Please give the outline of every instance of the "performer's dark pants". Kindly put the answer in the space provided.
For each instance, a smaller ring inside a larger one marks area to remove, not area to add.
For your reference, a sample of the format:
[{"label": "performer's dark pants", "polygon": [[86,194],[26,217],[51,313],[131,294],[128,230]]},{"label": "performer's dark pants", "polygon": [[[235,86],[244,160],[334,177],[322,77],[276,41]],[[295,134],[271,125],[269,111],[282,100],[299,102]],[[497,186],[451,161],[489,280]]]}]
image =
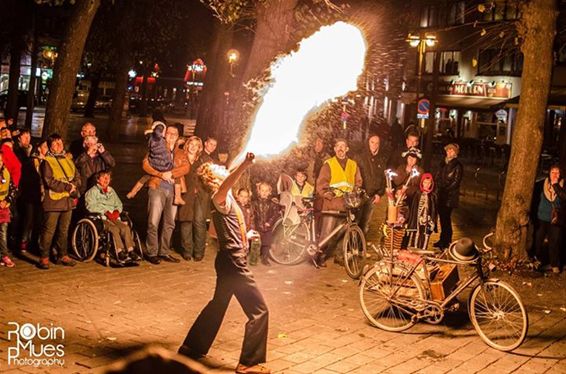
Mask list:
[{"label": "performer's dark pants", "polygon": [[453,208],[444,206],[439,204],[438,211],[440,222],[441,229],[440,240],[439,240],[442,244],[444,248],[450,245],[452,241],[452,236],[453,232],[452,229],[451,214]]},{"label": "performer's dark pants", "polygon": [[266,352],[268,329],[268,311],[267,306],[247,265],[246,257],[237,257],[245,251],[231,253],[222,249],[218,252],[215,262],[215,267],[217,274],[216,286],[213,298],[200,313],[187,335],[178,353],[193,357],[207,354],[218,332],[232,296],[235,296],[248,318],[245,329],[242,351],[240,357],[240,363],[247,366],[252,366],[266,361]]}]

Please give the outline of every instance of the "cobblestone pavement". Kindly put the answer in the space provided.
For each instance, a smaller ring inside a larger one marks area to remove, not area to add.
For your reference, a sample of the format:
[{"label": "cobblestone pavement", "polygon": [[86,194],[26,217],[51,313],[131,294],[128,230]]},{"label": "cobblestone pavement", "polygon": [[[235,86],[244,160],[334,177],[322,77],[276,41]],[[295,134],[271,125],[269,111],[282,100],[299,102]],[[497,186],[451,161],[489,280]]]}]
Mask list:
[{"label": "cobblestone pavement", "polygon": [[[359,307],[357,282],[348,278],[343,268],[330,262],[328,269],[318,270],[306,263],[296,266],[256,266],[253,271],[270,309],[270,325],[268,347],[268,366],[280,373],[410,373],[479,372],[566,373],[566,309],[560,309],[561,299],[549,306],[544,303],[556,294],[551,287],[537,295],[525,291],[524,301],[529,311],[530,323],[528,340],[513,353],[504,353],[491,349],[481,341],[468,319],[465,306],[459,311],[449,314],[440,325],[419,324],[404,333],[389,333],[370,326],[366,321]],[[18,259],[16,269],[0,268],[0,372],[34,372],[81,373],[100,372],[104,366],[147,345],[156,345],[176,350],[199,312],[212,295],[215,279],[213,264],[215,248],[209,245],[204,262],[163,263],[155,267],[146,262],[137,267],[125,268],[106,268],[96,263],[80,264],[73,268],[54,266],[48,271],[39,271],[31,264]],[[9,322],[62,326],[65,331],[65,366],[54,368],[7,365],[8,349],[14,345],[8,338]],[[210,354],[224,365],[214,372],[233,372],[240,352],[245,317],[237,302],[233,301]],[[466,199],[455,220],[456,236],[469,235],[477,240],[493,222],[493,207],[479,199]],[[115,175],[116,186],[122,197],[136,175],[143,147],[111,146],[120,166]],[[142,220],[145,210],[144,199],[142,191],[139,198],[126,204],[136,219]],[[524,279],[513,279],[514,284],[521,294],[528,288]],[[557,284],[564,286],[563,274]],[[375,224],[370,239],[375,239]]]}]

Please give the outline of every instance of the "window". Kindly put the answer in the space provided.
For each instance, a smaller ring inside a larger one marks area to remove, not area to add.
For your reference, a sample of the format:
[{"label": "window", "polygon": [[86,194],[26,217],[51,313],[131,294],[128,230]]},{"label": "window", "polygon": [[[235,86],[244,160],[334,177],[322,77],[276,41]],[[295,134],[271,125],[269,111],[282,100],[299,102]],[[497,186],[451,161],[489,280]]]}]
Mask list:
[{"label": "window", "polygon": [[426,5],[421,12],[420,27],[426,28],[429,27],[433,27],[438,25],[438,9],[436,6],[432,5]]},{"label": "window", "polygon": [[523,57],[519,50],[515,49],[514,50],[506,49],[508,50],[492,49],[487,49],[480,51],[478,65],[478,74],[491,75],[520,75],[522,71]]},{"label": "window", "polygon": [[456,25],[463,24],[465,19],[465,1],[457,1],[450,4],[448,12],[448,16],[447,23],[449,25]]},{"label": "window", "polygon": [[[448,75],[459,75],[459,67],[461,60],[461,51],[442,51],[440,56],[439,67],[439,74]],[[433,68],[434,60],[436,52],[426,52],[425,57],[425,74],[433,74]]]},{"label": "window", "polygon": [[483,15],[483,21],[494,21],[511,20],[515,20],[519,18],[519,7],[518,0],[496,0],[486,5],[486,9]]}]

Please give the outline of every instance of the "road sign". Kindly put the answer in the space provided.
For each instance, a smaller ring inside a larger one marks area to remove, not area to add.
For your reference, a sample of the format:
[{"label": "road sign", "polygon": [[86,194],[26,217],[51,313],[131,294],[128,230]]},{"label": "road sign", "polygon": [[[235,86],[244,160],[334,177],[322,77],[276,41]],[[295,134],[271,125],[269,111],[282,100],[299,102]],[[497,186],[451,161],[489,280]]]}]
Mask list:
[{"label": "road sign", "polygon": [[417,112],[417,118],[420,119],[427,119],[429,118],[430,106],[430,101],[427,99],[423,98],[418,101]]}]

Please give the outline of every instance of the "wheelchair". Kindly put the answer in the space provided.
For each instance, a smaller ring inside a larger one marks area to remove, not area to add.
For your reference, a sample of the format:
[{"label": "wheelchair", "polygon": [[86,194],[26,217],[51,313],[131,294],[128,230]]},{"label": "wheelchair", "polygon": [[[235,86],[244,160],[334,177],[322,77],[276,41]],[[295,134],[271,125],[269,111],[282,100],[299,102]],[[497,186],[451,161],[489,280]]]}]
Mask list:
[{"label": "wheelchair", "polygon": [[[124,266],[125,264],[118,260],[118,254],[114,245],[112,234],[104,228],[102,215],[97,214],[87,213],[85,217],[81,218],[77,223],[73,231],[71,239],[71,246],[74,256],[78,261],[85,262],[91,261],[99,254],[106,266],[110,266],[112,259],[119,266]],[[127,224],[132,231],[132,237],[134,241],[134,251],[143,262],[144,255],[141,241],[132,221],[127,212],[122,212],[120,216],[121,220]]]}]

